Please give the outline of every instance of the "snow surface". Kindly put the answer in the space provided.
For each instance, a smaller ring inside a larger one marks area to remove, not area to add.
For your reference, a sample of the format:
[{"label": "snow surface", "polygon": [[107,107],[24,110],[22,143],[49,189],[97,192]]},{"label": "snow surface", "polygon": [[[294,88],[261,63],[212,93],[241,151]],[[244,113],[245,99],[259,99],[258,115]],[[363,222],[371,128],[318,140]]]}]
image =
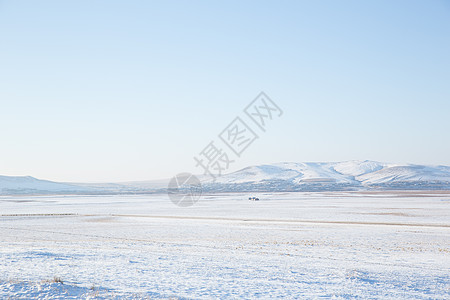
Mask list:
[{"label": "snow surface", "polygon": [[[391,192],[268,193],[252,194],[261,201],[248,201],[249,194],[223,194],[205,195],[194,207],[182,208],[173,205],[166,195],[136,196],[0,196],[0,298],[25,299],[83,299],[198,298],[202,299],[269,298],[297,299],[301,298],[450,299],[450,194],[445,192]],[[53,277],[60,277],[64,283],[52,282]]]}]

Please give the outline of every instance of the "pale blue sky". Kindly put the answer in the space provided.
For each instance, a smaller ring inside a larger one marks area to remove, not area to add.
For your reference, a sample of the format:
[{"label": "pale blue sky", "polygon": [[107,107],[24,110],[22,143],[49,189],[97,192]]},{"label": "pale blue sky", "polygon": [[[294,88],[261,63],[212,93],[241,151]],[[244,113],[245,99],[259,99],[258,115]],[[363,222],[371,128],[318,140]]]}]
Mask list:
[{"label": "pale blue sky", "polygon": [[108,1],[0,1],[0,175],[30,175],[41,178],[64,181],[117,181],[167,178],[184,171],[199,173],[193,159],[261,91],[265,91],[284,111],[284,115],[270,124],[268,130],[231,166],[230,171],[250,165],[284,161],[336,161],[358,159],[425,164],[450,164],[450,1]]}]

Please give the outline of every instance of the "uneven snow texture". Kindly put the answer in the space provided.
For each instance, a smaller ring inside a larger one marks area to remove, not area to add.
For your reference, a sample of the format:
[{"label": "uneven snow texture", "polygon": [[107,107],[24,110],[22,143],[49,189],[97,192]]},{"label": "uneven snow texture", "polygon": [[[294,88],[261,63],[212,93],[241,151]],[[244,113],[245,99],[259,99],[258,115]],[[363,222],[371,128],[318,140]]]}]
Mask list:
[{"label": "uneven snow texture", "polygon": [[[0,298],[23,299],[153,299],[185,298],[194,299],[278,298],[282,299],[321,298],[350,299],[450,299],[450,194],[443,192],[392,192],[268,193],[255,194],[261,201],[247,201],[249,194],[225,194],[205,195],[194,207],[186,208],[175,207],[166,195],[138,196],[82,196],[0,197]],[[60,277],[64,283],[50,282],[53,277]]]}]

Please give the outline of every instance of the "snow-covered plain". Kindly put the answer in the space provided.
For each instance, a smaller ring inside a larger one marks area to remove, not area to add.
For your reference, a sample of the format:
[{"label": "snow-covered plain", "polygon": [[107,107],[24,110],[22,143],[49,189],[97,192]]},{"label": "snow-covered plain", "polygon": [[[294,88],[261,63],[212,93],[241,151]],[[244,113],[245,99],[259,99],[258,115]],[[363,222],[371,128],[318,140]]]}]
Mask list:
[{"label": "snow-covered plain", "polygon": [[[0,298],[25,299],[112,298],[309,298],[450,299],[450,192],[385,192],[273,193],[257,194],[261,201],[248,201],[249,194],[223,194],[205,195],[194,207],[182,208],[173,205],[166,195],[110,196],[0,196]],[[64,282],[53,282],[57,276]]]}]

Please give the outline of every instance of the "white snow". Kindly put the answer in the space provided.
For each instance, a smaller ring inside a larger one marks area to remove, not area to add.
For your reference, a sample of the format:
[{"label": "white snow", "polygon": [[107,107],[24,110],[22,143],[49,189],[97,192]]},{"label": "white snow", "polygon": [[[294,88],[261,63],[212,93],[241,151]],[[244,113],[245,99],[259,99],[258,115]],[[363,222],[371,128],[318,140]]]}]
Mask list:
[{"label": "white snow", "polygon": [[411,165],[401,166],[393,166],[384,168],[372,173],[360,175],[357,179],[365,184],[384,183],[396,181],[428,181],[428,182],[437,180],[450,182],[450,167],[440,166],[434,166],[436,167],[429,166]]},{"label": "white snow", "polygon": [[40,192],[44,191],[48,193],[80,192],[86,192],[90,190],[89,188],[85,188],[81,187],[71,184],[59,183],[45,180],[41,180],[34,178],[30,176],[0,176],[0,194],[20,194],[27,193]]},{"label": "white snow", "polygon": [[387,166],[387,164],[371,161],[348,161],[336,163],[333,167],[339,173],[356,177],[356,176],[360,176],[365,174],[375,172],[382,169]]},{"label": "white snow", "polygon": [[[253,194],[261,201],[248,201],[249,194],[223,194],[205,195],[194,207],[182,208],[173,205],[166,195],[136,196],[0,196],[0,298],[39,299],[79,299],[166,298],[225,299],[248,298],[279,298],[288,299],[311,298],[432,299],[450,299],[450,194],[445,192],[393,192],[274,193]],[[64,283],[52,282],[53,277],[60,277]]]},{"label": "white snow", "polygon": [[[343,162],[278,163],[248,167],[238,171],[220,176],[214,181],[208,176],[198,176],[202,182],[205,190],[209,192],[240,192],[253,190],[264,191],[324,191],[386,189],[417,189],[450,190],[450,167],[442,166],[431,166],[391,164],[369,161],[347,161]],[[109,194],[163,192],[167,189],[169,179],[148,181],[113,183],[60,183],[41,180],[31,177],[16,177],[0,176],[0,195],[6,195],[33,194],[37,195],[54,194]]]},{"label": "white snow", "polygon": [[[333,163],[280,163],[249,167],[220,177],[215,181],[213,189],[223,190],[230,189],[238,192],[241,184],[257,184],[260,190],[266,186],[268,190],[276,182],[276,191],[289,191],[297,187],[303,190],[308,190],[308,185],[313,185],[314,189],[320,191],[346,189],[370,189],[374,187],[413,189],[422,188],[427,189],[450,189],[450,167],[442,166],[431,166],[390,164],[371,161],[348,161]],[[226,188],[221,188],[221,183]]]}]

